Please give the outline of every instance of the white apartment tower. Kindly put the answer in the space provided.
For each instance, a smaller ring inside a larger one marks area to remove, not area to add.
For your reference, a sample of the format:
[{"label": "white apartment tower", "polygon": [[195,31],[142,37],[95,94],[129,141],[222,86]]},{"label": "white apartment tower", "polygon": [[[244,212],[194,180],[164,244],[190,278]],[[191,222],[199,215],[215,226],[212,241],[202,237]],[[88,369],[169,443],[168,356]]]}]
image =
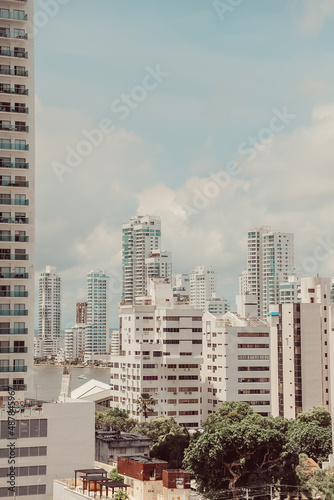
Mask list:
[{"label": "white apartment tower", "polygon": [[0,405],[8,400],[8,387],[14,387],[18,401],[24,399],[23,391],[28,389],[33,360],[34,316],[34,242],[35,238],[34,213],[34,186],[35,142],[34,107],[34,42],[29,30],[33,17],[33,1],[1,0],[0,5],[0,203],[1,207],[0,216],[0,335]]},{"label": "white apartment tower", "polygon": [[56,268],[52,266],[46,266],[45,272],[41,273],[39,279],[39,322],[38,339],[41,345],[41,356],[52,356],[57,354],[60,348],[61,318],[61,277],[56,272]]},{"label": "white apartment tower", "polygon": [[109,278],[104,271],[96,270],[98,271],[90,271],[87,275],[87,321],[85,337],[85,353],[84,357],[85,361],[92,361],[95,359],[106,359],[105,357],[109,352],[109,305],[108,296]]},{"label": "white apartment tower", "polygon": [[181,425],[191,428],[200,427],[202,397],[199,383],[202,345],[202,311],[185,304],[176,302],[173,297],[172,285],[162,278],[150,279],[149,296],[139,297],[131,304],[119,305],[121,350],[120,355],[111,357],[113,365],[111,369],[112,405],[128,411],[130,415],[143,421],[143,415],[138,413],[136,401],[142,393],[149,393],[154,399],[156,403],[150,417],[159,416],[173,417]]},{"label": "white apartment tower", "polygon": [[158,250],[155,250],[151,252],[150,256],[145,259],[146,275],[146,283],[148,283],[150,278],[159,278],[157,277],[165,278],[168,282],[172,282],[172,253],[170,252]]},{"label": "white apartment tower", "polygon": [[286,418],[296,418],[298,413],[310,410],[314,406],[320,406],[330,409],[330,363],[329,338],[332,332],[331,327],[330,279],[317,277],[301,279],[301,293],[300,302],[282,304],[272,307],[271,316],[271,345],[273,416],[280,415]]},{"label": "white apartment tower", "polygon": [[230,401],[248,402],[256,413],[266,416],[271,415],[270,374],[270,356],[269,327],[262,321],[257,318],[251,318],[245,305],[246,318],[242,317],[237,313],[229,312],[223,315],[215,315],[205,311],[203,318],[203,363],[201,367],[201,377],[203,400],[203,419],[209,414],[216,411],[223,402]]},{"label": "white apartment tower", "polygon": [[216,285],[215,272],[212,266],[196,266],[194,271],[190,275],[190,304],[195,307],[200,309],[205,310],[207,300],[211,300],[215,296],[216,290]]},{"label": "white apartment tower", "polygon": [[270,226],[255,226],[248,232],[247,261],[247,269],[243,271],[241,279],[239,281],[239,294],[242,295],[248,294],[257,296],[258,306],[258,314],[259,318],[266,320],[269,313],[269,306],[273,304],[278,304],[280,299],[280,284],[287,280],[288,275],[293,274],[294,268],[294,239],[292,233],[283,233],[272,231]]},{"label": "white apartment tower", "polygon": [[122,302],[132,302],[136,296],[143,296],[147,293],[146,278],[146,260],[154,252],[161,248],[161,222],[159,217],[145,215],[147,216],[132,216],[130,223],[122,225],[122,265],[123,279]]}]

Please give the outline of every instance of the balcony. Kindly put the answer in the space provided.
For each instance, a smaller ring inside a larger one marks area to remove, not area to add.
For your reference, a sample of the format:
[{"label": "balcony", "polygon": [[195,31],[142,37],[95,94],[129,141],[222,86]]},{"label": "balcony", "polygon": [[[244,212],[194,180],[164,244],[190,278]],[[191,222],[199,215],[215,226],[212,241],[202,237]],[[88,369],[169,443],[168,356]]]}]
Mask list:
[{"label": "balcony", "polygon": [[0,56],[13,57],[24,58],[28,58],[28,52],[25,51],[20,49],[21,50],[16,49],[12,50],[0,46]]},{"label": "balcony", "polygon": [[0,120],[0,131],[20,132],[29,132],[29,127],[24,125],[7,125],[3,123],[2,124]]},{"label": "balcony", "polygon": [[1,29],[0,32],[0,38],[4,38],[23,39],[28,39],[28,35],[27,33],[11,31],[7,29]]},{"label": "balcony", "polygon": [[28,334],[28,330],[29,329],[25,328],[3,329],[0,328],[0,335],[19,335]]},{"label": "balcony", "polygon": [[[0,161],[0,168],[8,168],[25,169],[29,169],[29,163],[16,163],[6,162]],[[0,110],[1,112],[1,108]]]},{"label": "balcony", "polygon": [[8,198],[9,199],[4,198],[0,198],[0,205],[11,205],[28,206],[29,204],[29,200],[24,200]]},{"label": "balcony", "polygon": [[11,366],[7,365],[9,366],[0,366],[0,372],[7,372],[5,373],[12,372],[27,372],[27,366]]},{"label": "balcony", "polygon": [[13,242],[29,242],[29,236],[11,235],[0,235],[0,242],[4,242],[8,241]]},{"label": "balcony", "polygon": [[12,224],[16,223],[23,224],[27,224],[29,223],[29,219],[28,218],[18,217],[12,218],[4,217],[0,217],[0,223],[7,223]]},{"label": "balcony", "polygon": [[5,386],[1,385],[0,388],[0,392],[4,392],[8,393],[9,390],[13,390],[17,392],[20,391],[26,391],[27,389],[27,385],[25,384],[12,384],[14,385],[9,385]]},{"label": "balcony", "polygon": [[22,88],[20,88],[5,86],[3,83],[1,87],[0,85],[0,93],[10,94],[21,95],[28,95],[28,89]]},{"label": "balcony", "polygon": [[15,76],[26,77],[28,76],[28,71],[26,70],[17,69],[13,69],[2,67],[0,65],[0,74],[5,75]]},{"label": "balcony", "polygon": [[0,280],[1,278],[6,279],[28,279],[29,277],[29,273],[15,273],[8,272],[10,273],[3,272],[5,273],[0,273]]},{"label": "balcony", "polygon": [[27,353],[27,347],[0,347],[0,352],[1,354],[8,353]]},{"label": "balcony", "polygon": [[0,290],[0,297],[28,297],[28,291],[13,291],[7,290],[9,291],[4,290]]},{"label": "balcony", "polygon": [[18,260],[25,260],[25,261],[29,260],[29,255],[27,254],[14,254],[4,253],[0,253],[0,260],[13,260],[17,261]]},{"label": "balcony", "polygon": [[29,181],[17,180],[9,180],[1,178],[0,179],[0,186],[4,186],[21,187],[29,187]]},{"label": "balcony", "polygon": [[8,309],[6,310],[0,310],[0,316],[27,316],[28,314],[28,310],[17,310],[13,309],[13,310]]},{"label": "balcony", "polygon": [[6,142],[0,140],[0,149],[13,150],[25,150],[25,151],[29,150],[29,145],[16,143]]},{"label": "balcony", "polygon": [[[3,19],[11,19],[18,20],[27,21],[28,17],[23,11],[10,11],[7,9],[0,9],[0,18]],[[20,0],[23,1],[25,0]]]}]

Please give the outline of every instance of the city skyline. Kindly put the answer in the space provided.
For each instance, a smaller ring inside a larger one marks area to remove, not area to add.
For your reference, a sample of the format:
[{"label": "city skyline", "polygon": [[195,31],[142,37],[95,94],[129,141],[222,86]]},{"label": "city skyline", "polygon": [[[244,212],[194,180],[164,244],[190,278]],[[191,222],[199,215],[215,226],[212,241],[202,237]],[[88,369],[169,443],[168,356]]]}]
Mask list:
[{"label": "city skyline", "polygon": [[[63,329],[73,325],[75,302],[85,300],[85,275],[93,267],[105,269],[113,281],[111,310],[115,325],[117,306],[121,293],[121,226],[135,213],[161,216],[165,248],[173,253],[173,272],[188,272],[197,265],[213,265],[219,278],[218,294],[232,301],[238,289],[238,275],[246,263],[246,232],[255,225],[271,225],[275,230],[295,233],[295,261],[303,274],[331,276],[334,266],[329,214],[332,210],[331,131],[334,126],[333,90],[332,77],[327,68],[331,68],[332,9],[319,2],[313,12],[311,2],[250,3],[242,2],[223,15],[214,2],[188,1],[173,7],[148,1],[143,6],[129,1],[116,5],[102,0],[93,13],[87,0],[73,0],[64,5],[36,33],[36,77],[37,173],[36,274],[47,265],[55,265],[63,279]],[[83,140],[87,142],[85,156],[74,156],[66,163],[67,152],[75,150]],[[48,215],[51,206],[54,214],[51,225]],[[35,2],[36,13],[42,9],[40,2]]]}]

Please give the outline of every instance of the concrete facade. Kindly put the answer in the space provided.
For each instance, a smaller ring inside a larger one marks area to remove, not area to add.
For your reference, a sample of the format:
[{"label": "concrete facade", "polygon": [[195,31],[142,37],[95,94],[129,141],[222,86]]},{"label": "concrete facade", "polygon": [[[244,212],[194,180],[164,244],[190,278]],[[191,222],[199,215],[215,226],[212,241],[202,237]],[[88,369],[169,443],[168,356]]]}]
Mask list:
[{"label": "concrete facade", "polygon": [[199,426],[201,415],[201,396],[199,384],[202,346],[202,311],[174,301],[171,284],[162,279],[150,280],[149,297],[138,298],[131,304],[121,305],[119,309],[120,318],[121,352],[120,356],[112,356],[111,383],[113,390],[113,406],[126,410],[132,416],[144,420],[144,416],[138,413],[136,401],[142,392],[151,394],[156,402],[153,413],[148,417],[157,416],[174,417],[179,424],[195,428]]}]

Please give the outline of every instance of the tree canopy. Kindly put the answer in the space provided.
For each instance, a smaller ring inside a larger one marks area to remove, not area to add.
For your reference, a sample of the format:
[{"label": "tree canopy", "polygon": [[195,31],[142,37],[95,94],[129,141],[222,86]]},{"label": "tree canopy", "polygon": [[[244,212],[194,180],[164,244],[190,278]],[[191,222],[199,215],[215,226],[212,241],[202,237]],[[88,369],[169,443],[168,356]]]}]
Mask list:
[{"label": "tree canopy", "polygon": [[287,449],[287,439],[288,421],[280,417],[264,417],[254,413],[249,404],[237,402],[229,402],[223,404],[215,413],[208,416],[204,423],[204,432],[195,440],[191,441],[189,447],[185,452],[184,467],[193,473],[200,491],[208,493],[227,488],[232,489],[242,486],[260,484],[272,484],[281,481],[287,484],[292,484],[291,471],[298,462],[298,455],[292,451]]},{"label": "tree canopy", "polygon": [[96,412],[95,419],[95,425],[96,429],[115,430],[126,432],[131,432],[132,430],[137,424],[137,420],[130,418],[128,413],[124,410],[117,408],[113,408],[103,412]]}]

